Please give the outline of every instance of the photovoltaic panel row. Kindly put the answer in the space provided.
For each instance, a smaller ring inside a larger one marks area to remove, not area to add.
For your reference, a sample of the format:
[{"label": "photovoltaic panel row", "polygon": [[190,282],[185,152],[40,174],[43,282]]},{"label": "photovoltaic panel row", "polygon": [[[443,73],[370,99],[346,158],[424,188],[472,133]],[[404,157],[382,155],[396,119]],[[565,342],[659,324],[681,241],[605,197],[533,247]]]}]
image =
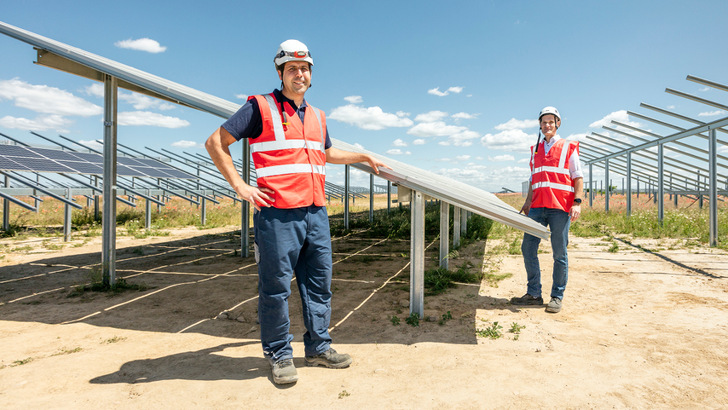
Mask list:
[{"label": "photovoltaic panel row", "polygon": [[[102,175],[104,159],[102,155],[94,153],[87,153],[57,150],[45,148],[37,148],[9,145],[0,145],[0,170],[87,174]],[[117,174],[129,177],[169,178],[188,179],[195,179],[193,175],[172,168],[161,162],[152,159],[124,157],[118,156],[117,161]]]}]

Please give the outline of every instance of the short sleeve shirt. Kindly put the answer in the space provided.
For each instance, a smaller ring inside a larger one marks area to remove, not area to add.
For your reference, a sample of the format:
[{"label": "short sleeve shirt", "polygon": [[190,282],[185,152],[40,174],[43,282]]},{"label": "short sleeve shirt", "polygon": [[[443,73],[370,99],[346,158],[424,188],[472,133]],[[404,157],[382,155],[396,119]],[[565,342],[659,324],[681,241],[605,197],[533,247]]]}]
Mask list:
[{"label": "short sleeve shirt", "polygon": [[[262,134],[263,128],[259,105],[256,99],[250,99],[234,114],[226,121],[221,126],[230,133],[236,140],[256,138]],[[305,99],[299,108],[294,102],[283,95],[277,88],[273,93],[278,102],[287,102],[292,106],[303,123],[306,110],[308,106]],[[327,127],[326,131],[325,150],[332,146]]]}]

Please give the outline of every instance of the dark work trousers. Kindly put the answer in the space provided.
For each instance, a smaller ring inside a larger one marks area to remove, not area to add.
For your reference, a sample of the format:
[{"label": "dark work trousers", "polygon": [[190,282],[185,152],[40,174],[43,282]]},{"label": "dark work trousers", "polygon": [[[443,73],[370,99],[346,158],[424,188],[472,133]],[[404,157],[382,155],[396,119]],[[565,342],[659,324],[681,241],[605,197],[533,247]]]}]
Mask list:
[{"label": "dark work trousers", "polygon": [[255,246],[259,277],[259,297],[258,312],[261,329],[261,340],[264,354],[275,361],[293,357],[291,341],[288,299],[291,293],[291,283],[295,275],[302,303],[304,324],[307,330],[303,337],[306,356],[321,354],[330,348],[331,339],[328,330],[331,314],[331,301],[332,257],[329,223],[326,207],[310,206],[292,209],[263,208],[254,215]]}]

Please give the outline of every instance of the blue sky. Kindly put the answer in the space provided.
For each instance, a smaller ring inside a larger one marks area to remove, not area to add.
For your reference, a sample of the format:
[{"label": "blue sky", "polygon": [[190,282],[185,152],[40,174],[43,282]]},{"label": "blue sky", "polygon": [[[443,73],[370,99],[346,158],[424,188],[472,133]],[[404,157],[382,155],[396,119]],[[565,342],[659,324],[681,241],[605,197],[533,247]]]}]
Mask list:
[{"label": "blue sky", "polygon": [[[607,134],[600,125],[610,118],[641,125],[665,136],[671,132],[626,116],[626,109],[665,119],[638,106],[643,102],[709,122],[726,116],[726,112],[664,93],[666,86],[726,104],[728,94],[685,80],[688,74],[728,85],[728,54],[726,50],[728,1],[458,1],[444,2],[378,1],[360,2],[338,1],[280,2],[226,1],[13,1],[0,2],[2,21],[240,104],[247,95],[269,92],[280,85],[271,60],[280,42],[293,37],[307,44],[316,62],[307,100],[327,113],[330,136],[378,153],[495,192],[504,187],[518,191],[528,175],[528,153],[537,136],[536,116],[544,105],[557,106],[564,118],[559,135],[578,140],[594,131]],[[78,142],[102,138],[100,84],[34,64],[36,51],[26,44],[0,34],[0,131],[31,144],[45,144],[28,130],[52,137],[61,134]],[[218,117],[120,90],[119,143],[134,147],[205,153],[201,143],[224,121]],[[339,184],[343,179],[343,166],[331,166],[328,179]],[[368,177],[355,171],[353,184],[368,185]]]}]

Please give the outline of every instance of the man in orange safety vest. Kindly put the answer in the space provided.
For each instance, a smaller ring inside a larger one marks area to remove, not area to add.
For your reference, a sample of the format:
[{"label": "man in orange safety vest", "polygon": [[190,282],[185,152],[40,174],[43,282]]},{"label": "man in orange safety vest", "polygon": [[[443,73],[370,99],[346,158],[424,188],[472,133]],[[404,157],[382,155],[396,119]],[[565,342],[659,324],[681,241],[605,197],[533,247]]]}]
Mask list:
[{"label": "man in orange safety vest", "polygon": [[[521,211],[532,219],[550,228],[550,236],[553,255],[553,281],[550,295],[551,299],[546,308],[547,312],[556,313],[560,311],[568,278],[568,260],[567,249],[570,224],[580,217],[583,191],[583,175],[579,158],[579,142],[564,140],[556,134],[561,122],[561,116],[555,107],[546,107],[539,113],[539,137],[543,133],[544,139],[539,138],[536,145],[531,148],[531,159],[530,164],[531,174],[528,194]],[[539,238],[525,233],[521,248],[527,275],[527,292],[524,296],[511,298],[511,303],[515,305],[543,305],[543,299],[541,295],[541,275],[538,257]]]}]

